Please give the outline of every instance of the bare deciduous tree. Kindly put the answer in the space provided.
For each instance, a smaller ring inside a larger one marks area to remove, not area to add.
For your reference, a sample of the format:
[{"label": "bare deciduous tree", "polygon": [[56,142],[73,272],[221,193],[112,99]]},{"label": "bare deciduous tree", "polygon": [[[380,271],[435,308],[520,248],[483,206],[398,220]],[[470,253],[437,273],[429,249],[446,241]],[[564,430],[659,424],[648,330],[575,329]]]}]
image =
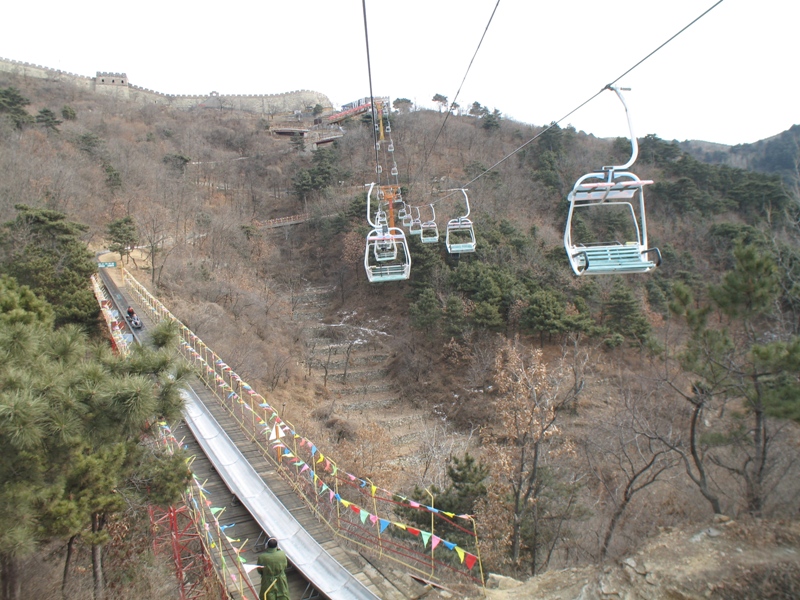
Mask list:
[{"label": "bare deciduous tree", "polygon": [[650,436],[651,405],[653,394],[627,387],[618,390],[621,401],[608,418],[594,422],[592,437],[584,445],[585,456],[590,471],[602,486],[613,508],[601,544],[600,552],[602,559],[607,556],[612,537],[622,517],[636,495],[661,480],[678,461],[670,446],[656,437]]}]

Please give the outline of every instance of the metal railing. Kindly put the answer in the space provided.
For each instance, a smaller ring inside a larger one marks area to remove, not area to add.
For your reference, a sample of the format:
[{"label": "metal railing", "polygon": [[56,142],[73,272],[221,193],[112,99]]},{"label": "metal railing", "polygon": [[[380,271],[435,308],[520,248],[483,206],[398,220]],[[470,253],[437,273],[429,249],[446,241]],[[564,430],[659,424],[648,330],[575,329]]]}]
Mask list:
[{"label": "metal railing", "polygon": [[[229,597],[232,591],[238,593],[236,597],[248,600],[258,600],[258,594],[247,573],[257,565],[248,565],[243,563],[241,556],[245,546],[250,540],[239,540],[231,538],[225,531],[232,525],[221,525],[220,519],[224,513],[225,508],[214,507],[209,494],[204,488],[205,483],[199,481],[193,473],[191,483],[182,496],[186,508],[184,512],[191,521],[202,546],[202,551],[209,560],[214,575]],[[181,443],[174,437],[168,424],[161,422],[160,427],[160,440],[166,447],[171,454]],[[176,533],[172,531],[173,539]]]},{"label": "metal railing", "polygon": [[[123,270],[123,279],[132,296],[156,321],[167,320],[176,322],[180,326],[182,355],[194,368],[218,402],[237,423],[241,430],[260,450],[308,507],[336,536],[356,546],[397,562],[426,577],[444,581],[467,579],[481,585],[485,583],[478,542],[477,525],[472,515],[458,515],[435,508],[432,500],[429,506],[377,486],[369,478],[357,476],[339,468],[336,462],[299,433],[291,422],[282,418],[266,399],[238,376],[228,365],[128,272]],[[403,514],[418,514],[413,523],[404,522]],[[429,532],[415,525],[430,518]],[[462,547],[459,543],[475,548],[473,553]],[[444,535],[460,541],[456,542],[445,539]]]},{"label": "metal railing", "polygon": [[[101,308],[101,312],[108,328],[114,349],[123,356],[127,356],[129,352],[128,344],[124,337],[123,331],[124,323],[117,319],[118,311],[114,312],[112,299],[108,295],[106,289],[100,282],[97,275],[95,274],[90,277],[94,294]],[[117,316],[113,313],[117,312]]]}]

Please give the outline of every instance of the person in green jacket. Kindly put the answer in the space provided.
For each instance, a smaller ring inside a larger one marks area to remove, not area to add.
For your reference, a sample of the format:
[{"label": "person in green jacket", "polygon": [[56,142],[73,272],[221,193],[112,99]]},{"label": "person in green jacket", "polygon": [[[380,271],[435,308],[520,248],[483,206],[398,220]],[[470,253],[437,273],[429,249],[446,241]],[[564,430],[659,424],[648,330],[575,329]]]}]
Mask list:
[{"label": "person in green jacket", "polygon": [[261,585],[259,595],[259,600],[291,600],[289,595],[287,578],[285,572],[287,565],[287,559],[285,553],[278,548],[278,541],[274,538],[269,538],[264,552],[258,556],[258,572],[261,576]]}]

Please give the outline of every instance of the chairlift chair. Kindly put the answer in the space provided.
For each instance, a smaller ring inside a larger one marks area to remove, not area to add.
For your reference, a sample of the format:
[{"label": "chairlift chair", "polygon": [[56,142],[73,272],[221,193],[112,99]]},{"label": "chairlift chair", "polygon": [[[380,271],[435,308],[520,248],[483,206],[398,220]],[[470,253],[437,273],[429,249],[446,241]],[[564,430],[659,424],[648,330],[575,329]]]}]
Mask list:
[{"label": "chairlift chair", "polygon": [[415,214],[408,228],[410,234],[420,235],[422,230],[422,224],[421,220],[420,211],[418,207],[414,206],[415,207],[411,207]]},{"label": "chairlift chair", "polygon": [[[368,234],[364,262],[367,277],[370,282],[383,282],[404,280],[409,278],[411,262],[405,235],[401,228],[386,228],[374,229]],[[389,256],[390,252],[382,249],[391,247],[393,255]]]},{"label": "chairlift chair", "polygon": [[[652,180],[641,180],[627,169],[634,164],[638,154],[638,144],[634,134],[627,106],[619,88],[609,87],[615,92],[625,108],[631,139],[631,157],[625,165],[609,166],[579,177],[568,197],[569,207],[564,237],[565,248],[571,267],[576,275],[593,274],[624,274],[649,272],[661,264],[661,256],[658,248],[648,248],[644,193],[644,186],[652,184]],[[630,239],[588,243],[573,241],[573,230],[577,210],[581,210],[583,215],[592,212],[590,208],[596,210],[606,210],[621,211],[632,225]]]},{"label": "chairlift chair", "polygon": [[403,214],[401,218],[401,222],[404,227],[410,227],[412,223],[413,219],[412,211],[412,207],[406,204],[404,204]]},{"label": "chairlift chair", "polygon": [[393,261],[397,259],[398,253],[398,247],[394,237],[389,235],[389,229],[388,225],[384,225],[381,229],[381,237],[376,236],[372,245],[374,260],[379,263]]},{"label": "chairlift chair", "polygon": [[453,254],[469,253],[475,252],[476,246],[476,240],[472,221],[468,218],[470,213],[470,208],[468,196],[465,189],[460,189],[464,197],[466,208],[466,214],[457,218],[449,220],[446,229],[445,243],[448,253]]},{"label": "chairlift chair", "polygon": [[431,219],[422,223],[421,227],[420,236],[421,242],[426,243],[437,243],[439,239],[439,232],[435,217],[435,210],[433,204],[430,205],[431,211]]},{"label": "chairlift chair", "polygon": [[400,228],[390,226],[387,221],[385,213],[379,204],[374,217],[372,212],[373,194],[376,184],[371,183],[367,196],[367,220],[373,229],[367,234],[364,258],[364,264],[368,280],[372,282],[382,282],[409,279],[411,262],[409,250],[405,235]]}]

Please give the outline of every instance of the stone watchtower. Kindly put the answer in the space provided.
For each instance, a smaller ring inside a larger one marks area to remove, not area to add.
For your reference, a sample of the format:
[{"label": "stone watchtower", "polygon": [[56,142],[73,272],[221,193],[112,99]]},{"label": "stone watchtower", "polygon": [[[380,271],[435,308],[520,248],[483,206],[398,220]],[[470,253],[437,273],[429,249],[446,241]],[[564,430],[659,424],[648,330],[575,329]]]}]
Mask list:
[{"label": "stone watchtower", "polygon": [[94,82],[94,90],[99,93],[116,97],[128,99],[129,97],[128,76],[124,73],[117,73],[97,72]]}]

